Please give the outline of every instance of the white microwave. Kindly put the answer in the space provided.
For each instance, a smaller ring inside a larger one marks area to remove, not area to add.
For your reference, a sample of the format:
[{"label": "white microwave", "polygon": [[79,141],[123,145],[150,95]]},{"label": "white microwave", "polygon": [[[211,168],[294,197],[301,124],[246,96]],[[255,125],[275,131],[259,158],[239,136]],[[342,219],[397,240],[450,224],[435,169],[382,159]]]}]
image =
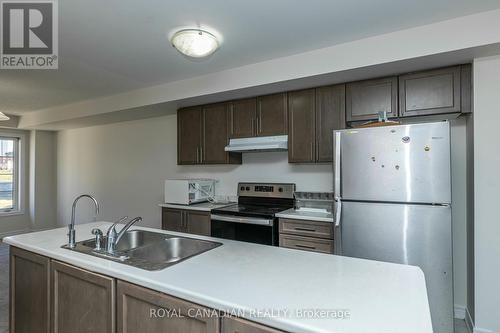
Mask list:
[{"label": "white microwave", "polygon": [[196,203],[208,201],[209,199],[214,197],[215,193],[215,180],[211,179],[169,179],[165,181],[165,203],[188,205]]}]

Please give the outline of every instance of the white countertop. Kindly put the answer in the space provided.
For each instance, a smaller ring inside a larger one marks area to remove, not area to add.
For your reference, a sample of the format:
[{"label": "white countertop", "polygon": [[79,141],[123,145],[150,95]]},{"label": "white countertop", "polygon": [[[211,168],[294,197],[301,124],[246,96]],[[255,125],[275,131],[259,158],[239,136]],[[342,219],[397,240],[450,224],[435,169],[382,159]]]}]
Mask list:
[{"label": "white countertop", "polygon": [[[243,311],[248,319],[289,332],[319,333],[370,332],[399,333],[431,333],[432,329],[424,276],[418,267],[379,262],[226,240],[218,240],[224,245],[160,271],[149,271],[60,248],[67,240],[67,227],[3,238],[5,243],[86,269],[137,284],[209,307],[224,311]],[[269,309],[281,310],[286,309],[292,314],[300,314],[300,309],[335,310],[349,310],[349,319],[317,318],[303,318],[282,313],[274,316],[253,316],[258,311],[269,311]],[[91,238],[91,229],[97,227],[104,229],[111,224],[105,221],[75,226],[77,242]],[[156,229],[135,227],[132,229],[143,229],[172,234],[180,234]],[[203,239],[212,239],[208,237],[194,236]]]},{"label": "white countertop", "polygon": [[282,212],[275,215],[280,218],[284,218],[304,220],[309,220],[334,223],[334,218],[332,213],[322,212],[318,211],[314,211],[303,209],[297,210],[293,208]]},{"label": "white countertop", "polygon": [[215,209],[223,207],[234,204],[235,203],[216,203],[205,202],[201,203],[189,205],[173,204],[159,204],[160,207],[170,208],[177,209],[192,210],[201,211],[205,211],[209,212],[213,209]]}]

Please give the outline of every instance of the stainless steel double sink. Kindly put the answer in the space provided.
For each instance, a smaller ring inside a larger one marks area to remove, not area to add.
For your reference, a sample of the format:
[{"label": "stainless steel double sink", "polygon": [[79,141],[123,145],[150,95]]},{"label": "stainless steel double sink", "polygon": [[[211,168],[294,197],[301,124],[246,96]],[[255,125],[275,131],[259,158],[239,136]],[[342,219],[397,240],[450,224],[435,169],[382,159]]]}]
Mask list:
[{"label": "stainless steel double sink", "polygon": [[[103,246],[103,250],[96,250],[96,241],[93,239],[77,242],[75,247],[71,249],[66,244],[62,247],[70,250],[118,262],[151,271],[160,270],[168,267],[187,259],[213,249],[223,244],[221,243],[172,235],[141,230],[132,230],[126,232],[117,244],[115,252],[111,254],[105,251]],[[104,245],[107,238],[103,238]]]}]

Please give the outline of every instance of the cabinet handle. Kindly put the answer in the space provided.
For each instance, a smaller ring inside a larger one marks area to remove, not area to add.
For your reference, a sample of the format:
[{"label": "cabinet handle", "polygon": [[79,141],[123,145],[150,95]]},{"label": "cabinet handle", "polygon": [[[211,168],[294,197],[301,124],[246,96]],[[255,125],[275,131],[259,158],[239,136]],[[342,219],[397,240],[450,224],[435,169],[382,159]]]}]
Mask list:
[{"label": "cabinet handle", "polygon": [[200,163],[203,163],[204,159],[203,152],[203,146],[200,146]]},{"label": "cabinet handle", "polygon": [[296,247],[301,248],[309,249],[313,250],[317,248],[313,246],[302,245],[300,244],[295,244]]},{"label": "cabinet handle", "polygon": [[315,229],[303,228],[299,227],[295,227],[295,230],[300,231],[316,232],[316,230]]},{"label": "cabinet handle", "polygon": [[255,120],[253,117],[251,120],[251,130],[253,135],[256,134],[255,127],[254,122],[255,124]]},{"label": "cabinet handle", "polygon": [[261,120],[259,115],[256,120],[257,122],[257,132],[260,134],[262,131],[261,124]]},{"label": "cabinet handle", "polygon": [[200,160],[200,147],[198,146],[196,150],[196,162],[198,165],[201,161]]}]

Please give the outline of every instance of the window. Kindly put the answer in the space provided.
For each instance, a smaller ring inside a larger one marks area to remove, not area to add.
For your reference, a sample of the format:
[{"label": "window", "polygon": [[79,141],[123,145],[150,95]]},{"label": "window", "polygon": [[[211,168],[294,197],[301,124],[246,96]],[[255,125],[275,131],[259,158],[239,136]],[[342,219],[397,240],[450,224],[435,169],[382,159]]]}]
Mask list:
[{"label": "window", "polygon": [[6,213],[15,212],[20,210],[19,195],[19,156],[20,138],[2,135],[0,133],[0,213]]}]

